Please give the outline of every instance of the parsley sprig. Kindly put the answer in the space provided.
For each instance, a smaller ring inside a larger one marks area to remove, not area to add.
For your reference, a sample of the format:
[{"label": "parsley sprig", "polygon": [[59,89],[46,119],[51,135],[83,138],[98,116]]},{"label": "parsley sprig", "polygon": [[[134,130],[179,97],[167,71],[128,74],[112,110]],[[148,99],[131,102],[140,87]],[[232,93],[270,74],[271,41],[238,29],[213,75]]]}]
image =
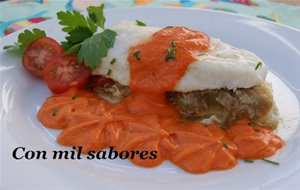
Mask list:
[{"label": "parsley sprig", "polygon": [[45,37],[46,37],[46,33],[42,30],[34,28],[32,31],[28,30],[26,30],[18,35],[18,42],[17,42],[12,45],[7,45],[2,48],[5,50],[12,50],[19,53],[23,53],[29,45],[30,44],[34,41],[40,38]]},{"label": "parsley sprig", "polygon": [[80,62],[84,62],[86,66],[91,68],[94,69],[102,62],[102,58],[107,56],[108,50],[108,49],[112,48],[115,40],[116,34],[117,33],[109,29],[105,29],[102,33],[98,33],[85,40],[81,43],[81,46],[78,52],[78,61]]},{"label": "parsley sprig", "polygon": [[[102,58],[107,56],[108,49],[112,48],[117,34],[113,30],[107,29],[104,27],[106,19],[105,19],[103,11],[105,6],[103,5],[96,7],[92,6],[87,8],[88,13],[88,17],[83,16],[83,15],[76,11],[71,12],[69,11],[61,11],[57,13],[57,16],[60,21],[59,23],[63,26],[62,30],[68,34],[65,41],[61,43],[65,50],[67,54],[78,54],[78,60],[81,64],[83,62],[88,68],[95,69],[102,62]],[[103,31],[99,33],[96,33],[99,26]]]},{"label": "parsley sprig", "polygon": [[[86,17],[77,11],[61,11],[57,13],[57,17],[59,21],[59,24],[63,26],[62,31],[67,33],[67,36],[65,38],[66,41],[61,42],[66,54],[78,54],[78,62],[83,63],[89,68],[94,69],[102,62],[102,58],[107,56],[108,50],[113,47],[117,33],[112,30],[105,28],[105,23],[106,19],[104,16],[104,6],[103,4],[100,6],[92,6],[87,8],[88,16]],[[46,37],[46,33],[42,30],[38,29],[33,29],[32,31],[26,30],[18,36],[18,42],[12,45],[7,45],[2,49],[9,50],[17,50],[18,53],[22,53],[25,51],[29,44],[38,39],[44,37]],[[99,26],[102,30],[102,32],[96,33]]]}]

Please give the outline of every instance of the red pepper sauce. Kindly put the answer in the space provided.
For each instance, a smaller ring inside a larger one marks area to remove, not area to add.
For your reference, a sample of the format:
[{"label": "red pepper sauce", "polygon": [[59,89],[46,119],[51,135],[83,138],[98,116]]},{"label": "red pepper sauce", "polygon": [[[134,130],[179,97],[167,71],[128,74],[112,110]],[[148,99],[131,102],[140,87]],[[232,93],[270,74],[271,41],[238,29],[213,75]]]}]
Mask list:
[{"label": "red pepper sauce", "polygon": [[[210,44],[210,39],[206,34],[181,27],[164,28],[155,33],[150,39],[130,48],[128,59],[130,66],[130,83],[131,95],[118,104],[112,104],[96,96],[90,92],[73,90],[48,98],[40,110],[37,117],[46,128],[63,129],[57,139],[58,143],[68,146],[83,146],[83,152],[102,150],[112,145],[119,152],[125,150],[132,151],[157,151],[157,159],[143,159],[136,157],[130,161],[140,166],[147,167],[159,166],[164,160],[169,160],[186,171],[193,173],[203,173],[213,170],[220,170],[232,168],[237,164],[237,158],[248,159],[257,159],[271,156],[284,145],[283,141],[269,130],[260,126],[248,126],[246,120],[242,120],[229,126],[228,130],[224,130],[215,125],[205,125],[195,122],[183,120],[173,107],[167,103],[165,92],[172,91],[185,72],[189,64],[196,61],[195,54],[208,51]],[[53,113],[54,108],[58,110],[54,117]],[[77,99],[71,99],[73,95],[77,95]]]}]

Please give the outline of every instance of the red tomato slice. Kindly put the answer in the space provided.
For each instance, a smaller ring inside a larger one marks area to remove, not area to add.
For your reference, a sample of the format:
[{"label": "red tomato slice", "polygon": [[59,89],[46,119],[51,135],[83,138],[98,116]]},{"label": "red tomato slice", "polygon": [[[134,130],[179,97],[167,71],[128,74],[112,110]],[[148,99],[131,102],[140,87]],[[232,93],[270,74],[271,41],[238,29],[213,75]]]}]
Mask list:
[{"label": "red tomato slice", "polygon": [[49,89],[54,93],[61,93],[66,91],[72,87],[77,87],[75,88],[81,89],[85,87],[87,85],[91,71],[86,67],[82,64],[79,64],[77,60],[77,56],[75,55],[68,55],[52,60],[51,62],[47,63],[45,67],[43,76],[46,83]]},{"label": "red tomato slice", "polygon": [[60,57],[64,55],[64,50],[61,45],[54,40],[54,39],[48,37],[44,37],[36,40],[31,43],[26,49],[23,55],[22,60],[23,66],[32,74],[39,77],[43,77],[43,73],[46,62],[47,63],[58,57]]}]

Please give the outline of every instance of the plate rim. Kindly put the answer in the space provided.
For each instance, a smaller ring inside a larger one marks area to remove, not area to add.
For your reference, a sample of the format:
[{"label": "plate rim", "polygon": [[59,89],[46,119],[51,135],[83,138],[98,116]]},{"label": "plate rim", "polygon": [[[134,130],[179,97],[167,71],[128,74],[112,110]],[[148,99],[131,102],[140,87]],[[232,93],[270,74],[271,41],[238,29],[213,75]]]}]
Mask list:
[{"label": "plate rim", "polygon": [[[190,8],[162,7],[159,8],[155,7],[137,7],[133,8],[110,8],[105,10],[111,10],[118,11],[118,9],[161,9],[176,9],[183,10],[181,9],[189,10],[193,9],[197,11],[201,11],[206,12],[206,11],[213,12],[213,14],[229,14],[231,15],[240,17],[240,16],[256,20],[260,22],[266,22],[270,24],[270,23],[283,27],[289,30],[290,29],[294,30],[295,31],[299,34],[300,34],[300,31],[296,30],[293,28],[289,28],[289,26],[287,26],[277,23],[275,23],[271,21],[265,20],[251,16],[243,15],[239,15],[235,13],[231,13],[218,11],[202,9]],[[53,18],[46,21],[40,23],[34,24],[30,26],[17,31],[0,39],[1,45],[0,43],[1,48],[4,44],[2,43],[2,39],[8,37],[13,37],[13,35],[17,36],[18,34],[27,29],[32,28],[33,28],[39,25],[39,24],[44,25],[47,23],[45,22],[53,22],[53,20],[57,20],[57,18]],[[0,105],[2,105],[3,97],[2,99],[2,95],[0,92],[0,98],[1,100]],[[0,85],[2,88],[2,86],[5,81],[0,80]],[[3,105],[2,108],[0,111],[0,115],[1,117],[1,112],[3,108]],[[1,71],[0,69],[0,73],[6,71]],[[0,133],[2,133],[2,130],[0,130]],[[2,162],[1,156],[0,158],[1,162]],[[2,49],[2,47],[0,51],[1,53]],[[2,121],[2,116],[1,119]]]}]

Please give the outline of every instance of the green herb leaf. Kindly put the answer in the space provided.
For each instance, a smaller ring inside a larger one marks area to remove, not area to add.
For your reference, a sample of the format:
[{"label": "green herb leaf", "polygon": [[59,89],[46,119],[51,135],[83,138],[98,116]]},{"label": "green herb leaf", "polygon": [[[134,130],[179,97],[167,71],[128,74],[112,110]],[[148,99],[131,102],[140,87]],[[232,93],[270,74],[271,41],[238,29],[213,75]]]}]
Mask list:
[{"label": "green herb leaf", "polygon": [[31,31],[30,30],[26,30],[22,33],[19,34],[18,39],[19,49],[24,52],[29,45],[30,44],[34,41],[40,38],[45,37],[46,37],[46,35],[45,31],[38,29],[37,30],[36,28]]},{"label": "green herb leaf", "polygon": [[66,42],[68,41],[63,41],[62,43],[61,41],[61,46],[66,50],[67,50],[73,46],[75,45],[71,43]]},{"label": "green herb leaf", "polygon": [[256,126],[259,125],[255,122],[249,122],[248,125],[251,126]]},{"label": "green herb leaf", "polygon": [[225,148],[228,148],[228,144],[226,143],[222,140],[221,141],[221,142]]},{"label": "green herb leaf", "polygon": [[102,5],[97,7],[93,6],[87,8],[89,16],[87,18],[82,15],[76,11],[71,12],[69,11],[64,12],[62,11],[57,13],[57,16],[60,21],[59,23],[64,26],[62,30],[68,33],[68,36],[66,37],[66,41],[61,43],[65,50],[66,50],[66,54],[77,54],[79,63],[84,63],[88,68],[94,69],[102,62],[102,58],[106,56],[109,48],[113,47],[114,42],[117,34],[113,30],[106,29],[102,32],[94,35],[97,30],[97,25],[103,29],[106,20],[103,13],[104,5],[103,3]]},{"label": "green herb leaf", "polygon": [[258,62],[255,68],[255,70],[258,70],[261,66],[262,68],[262,62]]},{"label": "green herb leaf", "polygon": [[10,53],[17,55],[22,55],[23,51],[19,48],[19,43],[16,42],[12,45],[7,45],[3,47],[3,50],[6,50]]},{"label": "green herb leaf", "polygon": [[78,95],[74,95],[74,97],[73,95],[71,99],[74,100],[78,97]]},{"label": "green herb leaf", "polygon": [[256,128],[252,129],[256,132],[260,132],[260,130],[258,129],[254,129]]},{"label": "green herb leaf", "polygon": [[75,54],[80,50],[81,42],[82,42],[86,39],[92,36],[93,34],[90,30],[89,28],[85,27],[79,27],[75,29],[68,33],[70,35],[66,37],[66,40],[68,41],[62,42],[61,43],[62,47],[66,50],[66,54],[76,53]]},{"label": "green herb leaf", "polygon": [[30,44],[34,41],[40,38],[45,37],[46,37],[46,33],[43,30],[37,29],[36,28],[31,31],[30,30],[26,30],[18,35],[18,42],[16,42],[12,45],[7,45],[2,48],[5,50],[9,50],[14,52],[18,54],[19,54],[23,53]]},{"label": "green herb leaf", "polygon": [[95,33],[97,30],[97,26],[93,20],[89,17],[88,16],[87,21],[88,25],[92,33]]},{"label": "green herb leaf", "polygon": [[85,17],[78,12],[76,11],[71,12],[69,11],[63,12],[65,11],[61,11],[57,13],[57,17],[60,21],[59,24],[63,26],[62,31],[66,32],[70,32],[79,27],[82,27],[91,28],[91,27],[88,23]]},{"label": "green herb leaf", "polygon": [[280,165],[280,163],[266,159],[260,159],[271,164],[276,165]]},{"label": "green herb leaf", "polygon": [[93,34],[90,30],[89,28],[85,27],[79,27],[75,29],[68,33],[70,35],[66,37],[66,39],[68,42],[73,44],[80,43],[86,39],[92,36]]},{"label": "green herb leaf", "polygon": [[61,45],[66,49],[65,54],[77,54],[80,49],[81,45],[81,43],[77,44],[74,45],[70,47],[69,45],[73,45],[68,43],[68,42],[62,42],[62,43]]},{"label": "green herb leaf", "polygon": [[14,49],[18,49],[19,47],[19,43],[16,42],[12,45],[7,45],[3,47],[3,50],[7,50],[12,49],[10,50]]},{"label": "green herb leaf", "polygon": [[90,18],[86,18],[78,12],[76,11],[71,12],[69,11],[63,12],[65,11],[61,11],[57,13],[57,16],[60,21],[59,23],[64,26],[66,26],[61,30],[68,33],[68,35],[66,38],[67,41],[61,43],[61,44],[66,51],[67,54],[73,53],[77,53],[79,51],[80,45],[77,44],[82,42],[93,35],[96,31],[97,27],[94,22]]},{"label": "green herb leaf", "polygon": [[110,62],[111,66],[112,65],[116,62],[116,58],[113,58]]},{"label": "green herb leaf", "polygon": [[112,70],[110,69],[108,70],[106,75],[110,76],[112,72]]},{"label": "green herb leaf", "polygon": [[18,48],[18,44],[15,43],[14,45],[7,45],[3,47],[3,50],[5,50],[13,48]]},{"label": "green herb leaf", "polygon": [[136,19],[136,24],[139,26],[147,26],[144,22],[137,20]]},{"label": "green herb leaf", "polygon": [[58,109],[56,107],[54,110],[53,108],[52,115],[52,116],[56,116],[58,113]]},{"label": "green herb leaf", "polygon": [[174,54],[175,54],[176,50],[176,48],[171,48],[173,49],[168,48],[166,58],[165,56],[165,61],[169,61],[171,59],[175,60],[176,58]]},{"label": "green herb leaf", "polygon": [[243,161],[249,163],[254,163],[254,160],[250,160],[246,159]]},{"label": "green herb leaf", "polygon": [[87,9],[89,16],[93,22],[103,29],[103,30],[105,29],[104,26],[106,19],[104,16],[103,12],[104,6],[104,4],[101,4],[103,5],[97,7],[93,6],[88,7]]},{"label": "green herb leaf", "polygon": [[133,55],[137,60],[141,60],[140,53],[140,51],[135,51],[133,54]]},{"label": "green herb leaf", "polygon": [[114,43],[117,33],[109,29],[106,29],[102,32],[94,35],[82,42],[80,49],[78,52],[78,61],[80,62],[84,62],[85,65],[90,68],[95,69],[102,62],[102,58],[107,56],[108,49],[112,47]]}]

